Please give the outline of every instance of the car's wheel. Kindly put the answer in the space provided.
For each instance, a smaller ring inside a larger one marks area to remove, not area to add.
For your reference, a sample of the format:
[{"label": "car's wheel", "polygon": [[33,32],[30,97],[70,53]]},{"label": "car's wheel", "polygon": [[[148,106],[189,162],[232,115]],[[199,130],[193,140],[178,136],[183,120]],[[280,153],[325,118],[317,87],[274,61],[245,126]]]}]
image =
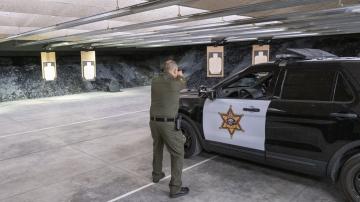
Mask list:
[{"label": "car's wheel", "polygon": [[188,116],[184,115],[182,115],[181,130],[185,137],[186,137],[186,141],[184,145],[184,149],[185,153],[184,157],[187,158],[198,155],[201,151],[202,149],[198,139],[198,134],[195,124]]},{"label": "car's wheel", "polygon": [[358,202],[360,201],[360,154],[356,154],[358,155],[355,155],[345,162],[341,170],[340,176],[338,182],[339,188],[343,191],[344,195],[349,201]]}]

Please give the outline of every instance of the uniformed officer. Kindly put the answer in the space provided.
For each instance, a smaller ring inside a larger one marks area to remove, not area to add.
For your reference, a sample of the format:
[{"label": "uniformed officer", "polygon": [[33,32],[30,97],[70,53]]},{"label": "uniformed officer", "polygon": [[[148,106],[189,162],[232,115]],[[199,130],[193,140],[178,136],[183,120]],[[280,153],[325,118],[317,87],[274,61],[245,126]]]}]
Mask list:
[{"label": "uniformed officer", "polygon": [[154,183],[156,183],[166,176],[162,170],[163,153],[164,143],[171,155],[171,180],[169,185],[170,189],[170,198],[176,198],[188,194],[190,188],[186,187],[182,187],[182,179],[181,181],[184,155],[184,148],[185,138],[181,132],[181,131],[176,130],[175,123],[179,106],[179,102],[180,90],[186,87],[182,71],[178,67],[175,61],[171,60],[166,60],[164,67],[164,72],[152,80],[151,91],[150,126],[153,139],[153,170],[152,175]]}]

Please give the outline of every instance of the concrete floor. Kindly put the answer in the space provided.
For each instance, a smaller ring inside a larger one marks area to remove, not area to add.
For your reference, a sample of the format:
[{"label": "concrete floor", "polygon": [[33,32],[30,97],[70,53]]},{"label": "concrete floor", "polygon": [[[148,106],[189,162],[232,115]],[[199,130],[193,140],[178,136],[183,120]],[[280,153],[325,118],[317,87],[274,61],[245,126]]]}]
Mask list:
[{"label": "concrete floor", "polygon": [[[0,103],[0,201],[13,202],[81,202],[102,201],[137,201],[155,202],[164,201],[209,201],[274,202],[338,202],[343,201],[334,186],[324,181],[296,174],[254,164],[244,161],[207,153],[185,161],[183,180],[185,185],[189,185],[191,192],[189,196],[173,200],[168,199],[168,178],[156,185],[151,184],[152,141],[148,127],[149,87],[127,89],[119,93],[93,93],[14,102]],[[164,166],[165,173],[169,174],[169,156],[166,152]]]}]

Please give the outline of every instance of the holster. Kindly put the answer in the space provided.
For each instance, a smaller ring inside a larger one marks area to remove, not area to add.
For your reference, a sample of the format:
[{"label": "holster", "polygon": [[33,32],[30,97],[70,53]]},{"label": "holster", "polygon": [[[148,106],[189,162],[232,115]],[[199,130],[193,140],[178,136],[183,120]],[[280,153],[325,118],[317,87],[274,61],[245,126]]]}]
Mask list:
[{"label": "holster", "polygon": [[180,129],[181,131],[181,123],[182,117],[183,116],[179,115],[176,117],[175,124],[175,130],[179,131]]}]

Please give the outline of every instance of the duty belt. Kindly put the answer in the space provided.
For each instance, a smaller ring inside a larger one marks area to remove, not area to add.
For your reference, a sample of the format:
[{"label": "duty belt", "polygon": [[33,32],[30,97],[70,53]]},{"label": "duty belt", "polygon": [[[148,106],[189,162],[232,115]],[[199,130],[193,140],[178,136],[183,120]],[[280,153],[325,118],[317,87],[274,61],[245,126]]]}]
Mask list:
[{"label": "duty belt", "polygon": [[175,120],[175,118],[161,117],[156,117],[154,116],[150,118],[152,121],[165,122],[174,122]]}]

